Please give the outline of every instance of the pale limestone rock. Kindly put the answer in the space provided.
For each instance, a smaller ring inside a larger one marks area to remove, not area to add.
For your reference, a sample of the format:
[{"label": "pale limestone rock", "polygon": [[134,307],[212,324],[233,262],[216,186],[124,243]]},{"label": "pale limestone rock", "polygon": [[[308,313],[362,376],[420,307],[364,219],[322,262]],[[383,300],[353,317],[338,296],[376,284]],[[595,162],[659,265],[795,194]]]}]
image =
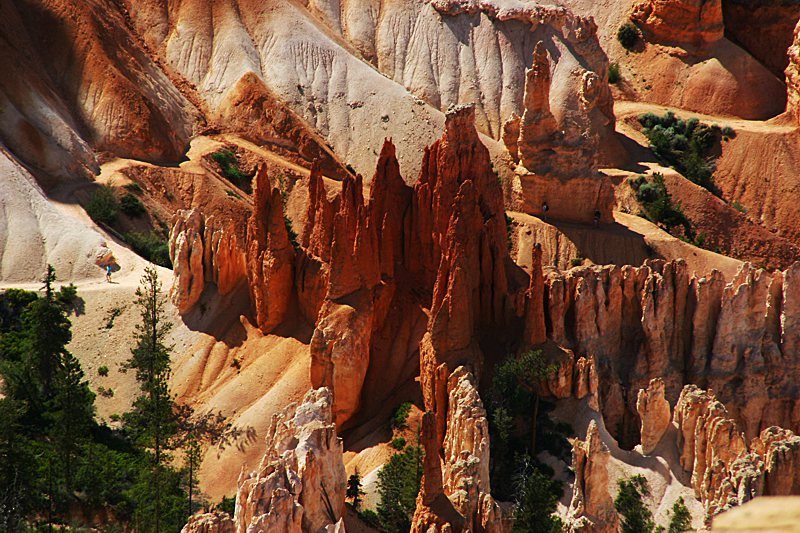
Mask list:
[{"label": "pale limestone rock", "polygon": [[186,525],[182,528],[181,533],[235,533],[235,525],[233,519],[225,512],[217,511],[212,512],[192,515]]},{"label": "pale limestone rock", "polygon": [[641,420],[641,437],[642,453],[648,455],[653,452],[660,441],[670,422],[671,417],[670,406],[664,396],[664,384],[662,378],[655,378],[650,381],[647,389],[639,389],[636,407]]},{"label": "pale limestone rock", "polygon": [[266,452],[258,469],[248,474],[241,472],[237,495],[235,519],[237,533],[320,533],[328,530],[327,526],[335,523],[342,517],[346,487],[346,477],[342,456],[342,441],[336,435],[331,409],[331,393],[325,388],[308,391],[300,405],[293,403],[274,415],[266,439]]}]

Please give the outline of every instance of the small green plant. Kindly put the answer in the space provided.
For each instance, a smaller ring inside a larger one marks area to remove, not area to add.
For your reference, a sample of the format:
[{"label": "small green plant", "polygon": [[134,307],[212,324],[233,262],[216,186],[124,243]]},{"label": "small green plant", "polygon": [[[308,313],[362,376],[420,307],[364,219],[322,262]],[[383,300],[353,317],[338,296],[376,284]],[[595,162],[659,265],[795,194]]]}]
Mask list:
[{"label": "small green plant", "polygon": [[225,190],[225,191],[228,196],[233,198],[240,199],[242,198],[239,195],[232,191],[228,189]]},{"label": "small green plant", "polygon": [[118,422],[122,419],[121,415],[114,413],[115,414],[111,414],[110,417],[109,417],[112,422]]},{"label": "small green plant", "polygon": [[379,517],[376,512],[370,509],[364,509],[363,511],[359,511],[358,515],[359,519],[363,522],[368,526],[380,531],[381,526],[381,522]]},{"label": "small green plant", "polygon": [[721,134],[725,137],[731,138],[735,138],[736,134],[734,130],[734,129],[729,126],[726,126],[721,129]]},{"label": "small green plant", "polygon": [[132,183],[126,184],[123,187],[127,190],[133,193],[141,193],[144,191],[143,190],[139,183],[133,182]]},{"label": "small green plant", "polygon": [[172,200],[174,199],[174,194],[170,192],[166,192],[165,195],[166,199],[171,201]]},{"label": "small green plant", "polygon": [[116,221],[117,213],[119,206],[115,196],[114,189],[109,185],[102,185],[93,193],[89,203],[86,207],[86,211],[90,218],[97,223],[111,225]]},{"label": "small green plant", "polygon": [[401,451],[405,448],[406,444],[406,439],[402,437],[393,438],[389,445],[396,450]]},{"label": "small green plant", "polygon": [[98,368],[98,375],[103,377],[107,377],[109,373],[109,368],[105,365]]},{"label": "small green plant", "polygon": [[127,215],[131,217],[138,217],[147,212],[143,204],[137,197],[130,193],[126,193],[120,200],[121,210]]},{"label": "small green plant", "polygon": [[222,150],[212,154],[211,157],[219,166],[223,176],[236,186],[241,185],[245,180],[245,176],[238,168],[238,167],[235,155],[231,150]]},{"label": "small green plant", "polygon": [[351,174],[355,176],[356,174],[355,170],[350,163],[346,165],[346,170]]},{"label": "small green plant", "polygon": [[114,393],[113,389],[100,386],[97,390],[98,394],[103,397],[108,398],[113,397]]},{"label": "small green plant", "polygon": [[626,50],[630,50],[634,47],[640,36],[640,32],[636,26],[630,22],[628,22],[620,26],[617,33],[617,38],[619,42]]},{"label": "small green plant", "polygon": [[583,258],[579,256],[571,259],[570,262],[571,267],[577,267],[581,266],[583,262]]},{"label": "small green plant", "polygon": [[609,65],[608,74],[608,82],[611,84],[616,84],[621,81],[621,75],[619,65],[617,62],[614,62]]},{"label": "small green plant", "polygon": [[670,166],[694,183],[710,190],[713,184],[711,179],[714,171],[714,164],[709,155],[710,150],[718,138],[719,127],[700,123],[698,119],[693,117],[685,121],[678,118],[673,112],[669,111],[664,115],[660,117],[652,113],[647,113],[640,116],[638,120],[642,127],[642,131],[650,142],[650,148],[663,164]]},{"label": "small green plant", "polygon": [[231,362],[230,366],[237,369],[241,369],[241,364],[238,358],[233,358],[233,359]]},{"label": "small green plant", "polygon": [[683,227],[683,236],[690,241],[694,241],[694,235],[689,222],[682,210],[680,201],[673,205],[662,175],[654,172],[652,182],[641,185],[637,197],[644,207],[643,216],[655,224],[662,225],[667,232],[671,233],[673,227],[679,226]]},{"label": "small green plant", "polygon": [[110,309],[107,315],[106,323],[105,328],[110,329],[113,327],[115,318],[122,314],[124,308],[117,306]]},{"label": "small green plant", "polygon": [[402,430],[407,429],[406,421],[410,413],[412,404],[409,402],[404,402],[393,411],[390,421],[391,428],[394,430]]},{"label": "small green plant", "polygon": [[732,207],[737,211],[744,214],[748,211],[746,209],[740,202],[736,201],[735,200],[732,204]]}]

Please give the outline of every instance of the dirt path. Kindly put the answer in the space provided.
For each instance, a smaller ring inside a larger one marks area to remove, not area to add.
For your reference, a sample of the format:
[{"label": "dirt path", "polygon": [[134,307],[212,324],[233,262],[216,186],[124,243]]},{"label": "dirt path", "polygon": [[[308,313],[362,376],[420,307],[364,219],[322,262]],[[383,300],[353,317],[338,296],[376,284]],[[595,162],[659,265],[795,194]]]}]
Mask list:
[{"label": "dirt path", "polygon": [[794,131],[798,128],[784,121],[781,116],[765,121],[750,120],[706,115],[676,108],[639,102],[623,101],[617,101],[614,105],[614,112],[618,121],[618,127],[626,118],[635,117],[650,112],[660,116],[672,110],[676,115],[685,120],[691,117],[695,117],[706,123],[723,127],[728,126],[737,131],[744,131],[765,133],[769,132],[788,133]]}]

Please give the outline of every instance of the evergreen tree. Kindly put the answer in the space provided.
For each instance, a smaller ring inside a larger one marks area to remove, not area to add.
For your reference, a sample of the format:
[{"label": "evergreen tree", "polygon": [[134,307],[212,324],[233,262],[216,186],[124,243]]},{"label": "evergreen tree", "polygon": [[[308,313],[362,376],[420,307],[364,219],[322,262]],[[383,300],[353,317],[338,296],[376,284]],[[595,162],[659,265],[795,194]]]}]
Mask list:
[{"label": "evergreen tree", "polygon": [[49,435],[63,468],[65,491],[70,495],[73,490],[73,478],[76,460],[82,453],[94,423],[94,404],[95,394],[88,388],[88,382],[83,380],[84,374],[78,360],[66,351],[62,361],[62,366],[54,380],[54,397],[50,404],[46,417],[50,422]]},{"label": "evergreen tree", "polygon": [[394,454],[389,461],[381,470],[378,475],[378,483],[380,498],[377,510],[381,525],[381,533],[404,533],[410,530],[412,517],[416,506],[416,498],[420,489],[423,470],[422,463],[423,447],[408,445],[403,452]]},{"label": "evergreen tree", "polygon": [[643,497],[649,495],[649,487],[645,477],[640,474],[631,477],[627,480],[619,480],[619,491],[613,502],[618,513],[622,515],[621,533],[652,533],[655,527],[650,510],[644,504]]},{"label": "evergreen tree", "polygon": [[361,496],[365,494],[361,487],[361,482],[358,468],[356,468],[354,473],[348,478],[346,493],[346,498],[351,499],[354,510],[358,511],[361,503]]},{"label": "evergreen tree", "polygon": [[[137,497],[137,514],[141,517],[146,516],[146,521],[138,520],[137,531],[152,531],[159,533],[167,522],[171,507],[163,505],[171,497],[170,482],[173,473],[169,467],[171,456],[169,452],[173,447],[173,439],[177,432],[174,404],[168,385],[170,373],[170,348],[165,345],[165,339],[172,325],[165,317],[165,298],[161,292],[161,286],[155,267],[146,268],[136,295],[135,303],[141,311],[142,322],[136,326],[136,345],[124,368],[135,370],[142,394],[134,401],[132,411],[123,415],[125,426],[138,446],[146,450],[143,469],[138,478],[137,487],[134,493]],[[152,513],[142,514],[152,503]]]},{"label": "evergreen tree", "polygon": [[559,482],[552,480],[541,472],[532,463],[527,463],[518,474],[515,481],[516,505],[514,512],[515,521],[510,533],[560,533],[563,528],[563,523],[559,517],[553,513],[557,510],[558,494],[563,492]]},{"label": "evergreen tree", "polygon": [[29,440],[25,437],[20,421],[27,409],[25,403],[9,398],[1,398],[0,403],[0,460],[0,533],[13,533],[24,529],[23,520],[34,507],[33,472],[33,456],[30,452],[31,446]]}]

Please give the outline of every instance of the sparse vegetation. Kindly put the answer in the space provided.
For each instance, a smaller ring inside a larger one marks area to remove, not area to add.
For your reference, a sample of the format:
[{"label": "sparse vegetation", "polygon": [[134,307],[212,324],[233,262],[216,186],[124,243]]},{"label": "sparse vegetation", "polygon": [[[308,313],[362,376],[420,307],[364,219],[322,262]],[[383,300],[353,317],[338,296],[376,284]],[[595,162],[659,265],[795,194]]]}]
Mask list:
[{"label": "sparse vegetation", "polygon": [[112,389],[110,388],[106,388],[102,386],[98,387],[97,392],[100,396],[107,398],[113,397],[114,393]]},{"label": "sparse vegetation", "polygon": [[622,516],[621,533],[652,533],[655,528],[651,511],[643,504],[643,497],[649,495],[649,488],[646,478],[640,474],[628,478],[627,480],[618,480],[619,491],[614,500],[615,509]]},{"label": "sparse vegetation", "polygon": [[669,524],[667,530],[668,533],[682,533],[691,529],[691,514],[685,504],[683,497],[680,497],[673,505]]},{"label": "sparse vegetation", "polygon": [[123,187],[130,192],[135,193],[142,193],[143,191],[142,187],[137,183],[135,182],[131,182],[133,183],[125,184]]},{"label": "sparse vegetation", "polygon": [[692,182],[710,190],[713,185],[711,179],[714,169],[714,165],[708,154],[718,137],[719,126],[709,126],[700,122],[696,117],[683,121],[670,111],[661,117],[649,112],[639,117],[639,121],[643,128],[643,132],[650,142],[650,147],[655,154],[663,163],[671,166]]},{"label": "sparse vegetation", "polygon": [[95,223],[110,225],[114,223],[116,219],[119,206],[113,188],[109,185],[102,185],[93,192],[90,202],[86,207],[86,212]]},{"label": "sparse vegetation", "polygon": [[513,225],[513,219],[506,213],[504,213],[507,233],[507,247],[510,252],[512,249],[513,243],[512,239]]},{"label": "sparse vegetation", "polygon": [[401,451],[405,448],[406,444],[406,439],[402,437],[393,438],[389,445],[396,450]]},{"label": "sparse vegetation", "polygon": [[581,266],[583,262],[583,258],[579,256],[578,256],[571,259],[570,262],[571,267],[577,267]]},{"label": "sparse vegetation", "polygon": [[537,453],[546,450],[555,456],[570,461],[571,444],[564,437],[572,432],[568,425],[554,423],[547,414],[555,406],[539,399],[539,382],[556,371],[555,365],[548,365],[539,351],[529,351],[509,360],[496,368],[491,388],[487,396],[487,411],[489,415],[489,429],[493,452],[490,459],[490,470],[492,495],[499,500],[516,502],[514,532],[537,531],[548,532],[560,530],[560,521],[553,515],[557,501],[564,493],[559,482],[550,481],[554,473],[551,468],[535,459]]},{"label": "sparse vegetation", "polygon": [[137,232],[130,232],[124,234],[125,241],[130,244],[135,253],[153,263],[166,268],[172,268],[172,264],[169,256],[168,243],[163,239],[153,234],[147,235]]},{"label": "sparse vegetation", "polygon": [[115,306],[108,311],[105,328],[110,330],[113,326],[115,318],[119,316],[124,310],[121,306]]},{"label": "sparse vegetation", "polygon": [[640,36],[640,33],[637,27],[631,22],[627,22],[619,27],[617,34],[617,39],[622,46],[627,50],[630,50],[634,47]]},{"label": "sparse vegetation", "polygon": [[354,472],[348,479],[346,493],[346,498],[350,499],[354,510],[359,511],[361,500],[361,496],[365,494],[361,487],[361,481],[359,472],[357,466]]},{"label": "sparse vegetation", "polygon": [[644,210],[640,215],[654,223],[663,226],[668,233],[672,233],[672,228],[679,226],[683,228],[683,236],[690,241],[694,241],[694,235],[689,222],[682,210],[680,202],[673,204],[661,174],[654,172],[652,182],[647,182],[643,175],[628,182],[637,192],[637,200],[642,203]]},{"label": "sparse vegetation", "polygon": [[621,81],[621,75],[619,65],[617,62],[613,62],[609,65],[608,74],[608,82],[611,84],[615,84]]},{"label": "sparse vegetation", "polygon": [[745,214],[747,213],[747,209],[739,202],[738,201],[734,201],[731,205],[735,210],[741,213]]},{"label": "sparse vegetation", "polygon": [[120,200],[120,206],[122,211],[127,215],[131,217],[138,217],[146,213],[145,206],[137,197],[130,193],[126,193]]},{"label": "sparse vegetation", "polygon": [[411,526],[411,519],[416,506],[416,499],[420,488],[423,470],[422,465],[423,447],[409,445],[401,452],[394,454],[386,465],[378,472],[378,491],[380,495],[380,501],[377,507],[377,514],[380,526],[379,530],[383,533],[405,533],[409,531]]},{"label": "sparse vegetation", "polygon": [[408,428],[406,422],[411,410],[412,404],[409,402],[404,402],[397,407],[393,412],[390,420],[391,430],[403,430]]},{"label": "sparse vegetation", "polygon": [[223,175],[226,179],[238,187],[245,182],[246,176],[239,170],[235,155],[231,150],[221,150],[211,155],[212,159],[218,164]]},{"label": "sparse vegetation", "polygon": [[102,377],[107,377],[109,373],[109,368],[104,365],[98,368],[98,375]]}]

